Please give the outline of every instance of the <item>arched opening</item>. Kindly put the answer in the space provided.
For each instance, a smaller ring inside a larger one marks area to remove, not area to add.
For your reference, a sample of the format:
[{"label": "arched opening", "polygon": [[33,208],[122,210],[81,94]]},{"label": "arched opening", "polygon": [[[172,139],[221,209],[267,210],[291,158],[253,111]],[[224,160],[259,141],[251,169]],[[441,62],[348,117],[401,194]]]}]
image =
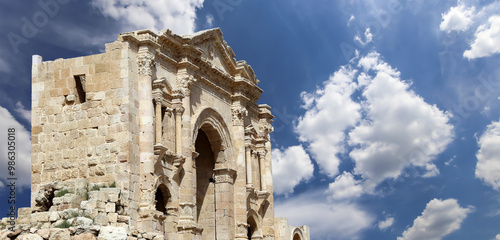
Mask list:
[{"label": "arched opening", "polygon": [[215,190],[214,177],[215,159],[211,143],[206,133],[201,129],[199,128],[195,144],[195,151],[199,154],[195,161],[196,169],[196,184],[197,189],[196,194],[197,219],[199,227],[203,228],[202,237],[203,240],[215,240],[216,221],[215,208]]},{"label": "arched opening", "polygon": [[299,234],[297,233],[295,233],[293,237],[293,240],[301,240],[301,238]]},{"label": "arched opening", "polygon": [[163,184],[160,184],[156,190],[155,196],[155,200],[156,204],[155,205],[155,209],[161,212],[166,215],[167,215],[167,205],[170,200],[171,196],[169,191],[167,187]]},{"label": "arched opening", "polygon": [[247,220],[248,226],[249,224],[247,231],[247,236],[249,240],[253,237],[257,230],[257,224],[254,218],[250,217]]}]

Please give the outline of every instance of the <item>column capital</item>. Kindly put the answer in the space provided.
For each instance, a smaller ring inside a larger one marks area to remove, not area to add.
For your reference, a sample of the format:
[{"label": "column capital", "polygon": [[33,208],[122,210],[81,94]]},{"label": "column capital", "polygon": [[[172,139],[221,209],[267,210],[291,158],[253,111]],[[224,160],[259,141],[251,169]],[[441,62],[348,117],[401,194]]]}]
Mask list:
[{"label": "column capital", "polygon": [[150,76],[152,76],[153,69],[154,63],[154,57],[151,53],[147,52],[148,53],[145,53],[138,55],[137,59],[138,65],[138,71],[139,75]]},{"label": "column capital", "polygon": [[190,88],[193,83],[197,81],[196,80],[193,76],[189,75],[190,76],[186,76],[177,78],[177,83],[179,88],[183,90],[187,97],[188,96],[190,95]]},{"label": "column capital", "polygon": [[232,117],[233,125],[240,126],[244,125],[244,116],[245,118],[248,114],[248,112],[246,108],[242,106],[234,106],[236,107],[232,107],[231,112],[232,110]]},{"label": "column capital", "polygon": [[215,183],[228,183],[233,184],[235,180],[237,173],[237,171],[233,169],[229,168],[221,168],[219,169],[214,169],[215,181]]}]

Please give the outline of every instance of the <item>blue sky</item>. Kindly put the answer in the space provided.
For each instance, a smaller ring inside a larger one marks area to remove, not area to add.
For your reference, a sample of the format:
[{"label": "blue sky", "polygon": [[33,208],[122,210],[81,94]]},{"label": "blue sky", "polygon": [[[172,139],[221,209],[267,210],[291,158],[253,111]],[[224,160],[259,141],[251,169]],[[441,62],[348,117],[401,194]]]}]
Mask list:
[{"label": "blue sky", "polygon": [[[4,133],[9,125],[16,127],[18,134],[18,186],[18,207],[29,206],[29,144],[31,92],[31,55],[38,54],[49,60],[101,53],[105,43],[114,41],[121,32],[147,28],[157,31],[169,28],[180,35],[218,26],[239,60],[246,60],[254,69],[264,92],[260,101],[271,106],[275,115],[274,130],[272,134],[276,215],[289,217],[291,225],[310,225],[312,239],[483,239],[487,240],[500,239],[500,50],[500,2],[488,0],[437,1],[394,0],[388,1],[360,0],[164,0],[93,1],[43,0],[39,1],[0,1],[0,125]],[[7,199],[7,174],[4,169],[0,174],[0,200]],[[6,149],[0,148],[0,164],[6,166]],[[6,204],[0,204],[0,216],[6,215]],[[0,144],[6,146],[5,138],[0,138]]]}]

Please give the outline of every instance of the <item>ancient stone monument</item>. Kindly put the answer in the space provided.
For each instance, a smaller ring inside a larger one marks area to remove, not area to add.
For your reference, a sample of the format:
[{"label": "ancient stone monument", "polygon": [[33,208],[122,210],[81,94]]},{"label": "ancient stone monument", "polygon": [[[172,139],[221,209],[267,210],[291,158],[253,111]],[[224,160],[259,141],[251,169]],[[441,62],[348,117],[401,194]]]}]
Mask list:
[{"label": "ancient stone monument", "polygon": [[236,61],[234,53],[223,39],[221,29],[210,29],[190,35],[176,35],[169,30],[156,34],[148,30],[144,30],[120,34],[115,42],[106,44],[106,52],[102,54],[43,62],[40,56],[33,56],[32,81],[32,183],[31,208],[21,208],[16,223],[18,231],[1,231],[0,235],[21,239],[215,239],[276,239],[283,240],[310,239],[308,226],[290,227],[286,218],[275,218],[274,213],[270,135],[273,116],[268,105],[256,103],[263,91],[257,86],[259,81],[251,67],[244,61]]}]

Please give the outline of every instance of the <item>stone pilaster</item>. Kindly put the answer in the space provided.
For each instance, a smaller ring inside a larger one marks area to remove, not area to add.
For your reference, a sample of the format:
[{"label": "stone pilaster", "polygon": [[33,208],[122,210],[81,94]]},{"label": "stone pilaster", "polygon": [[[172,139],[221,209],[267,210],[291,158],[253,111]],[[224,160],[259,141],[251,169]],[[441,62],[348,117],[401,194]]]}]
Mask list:
[{"label": "stone pilaster", "polygon": [[236,171],[232,169],[228,168],[224,168],[220,169],[214,169],[215,183],[216,215],[216,233],[217,239],[224,240],[230,240],[234,239],[234,227],[235,223],[234,214],[234,183],[236,175]]}]

